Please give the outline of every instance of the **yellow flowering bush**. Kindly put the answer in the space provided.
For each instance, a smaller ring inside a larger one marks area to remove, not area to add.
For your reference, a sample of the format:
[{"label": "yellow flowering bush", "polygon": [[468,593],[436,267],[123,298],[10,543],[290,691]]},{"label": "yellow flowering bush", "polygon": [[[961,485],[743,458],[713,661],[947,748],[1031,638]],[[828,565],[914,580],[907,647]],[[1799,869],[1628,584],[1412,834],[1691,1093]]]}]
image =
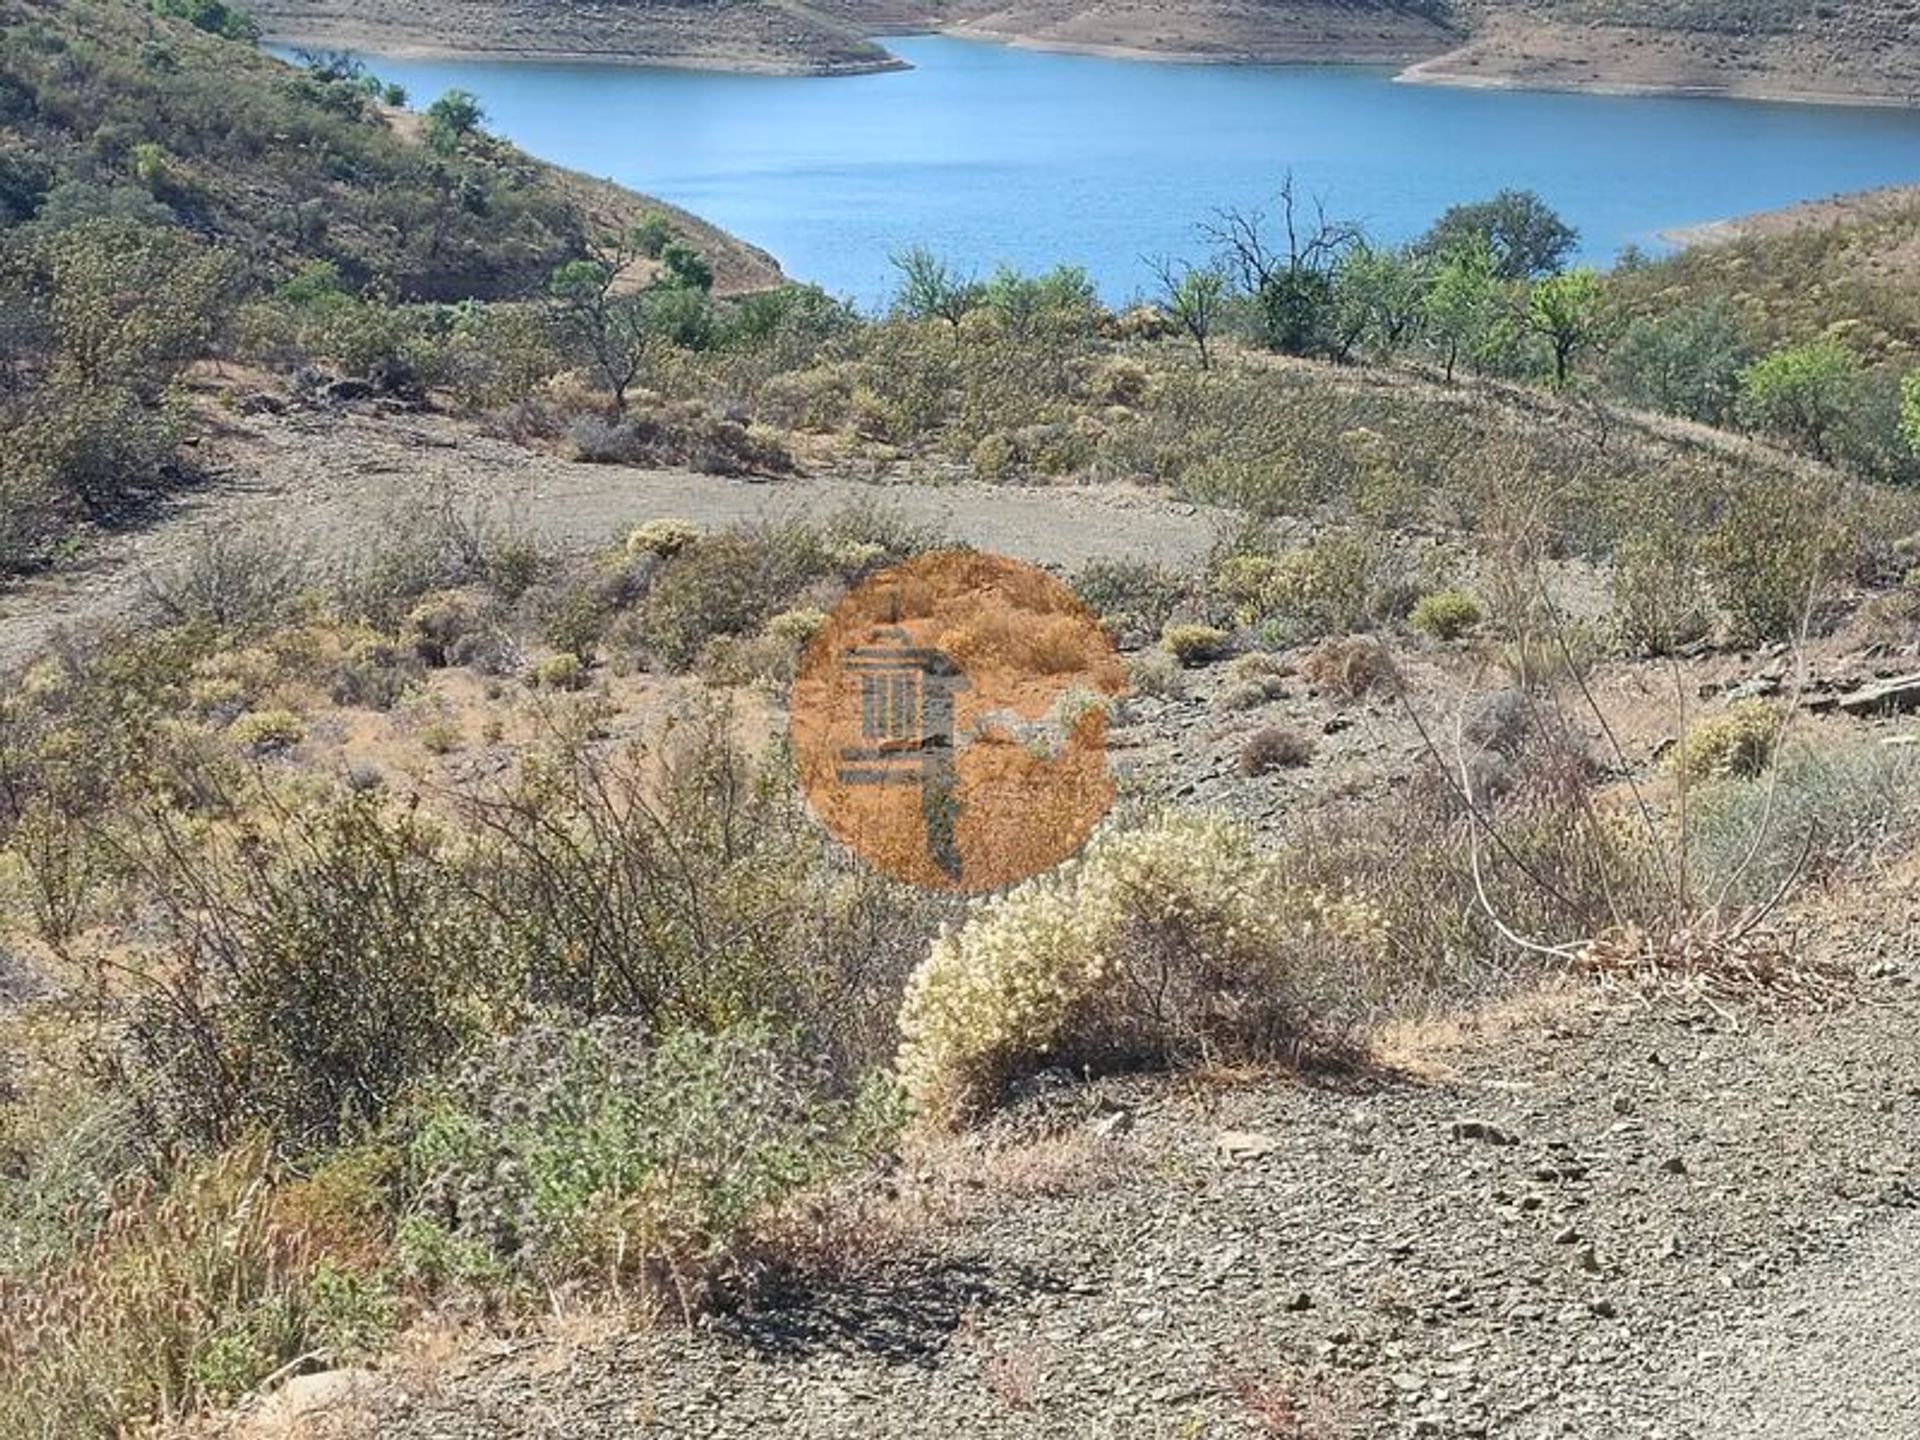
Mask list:
[{"label": "yellow flowering bush", "polygon": [[689,522],[675,518],[658,518],[639,525],[628,535],[626,547],[630,555],[652,554],[663,558],[670,558],[698,542],[702,533],[698,527]]},{"label": "yellow flowering bush", "polygon": [[1749,700],[1736,703],[1723,714],[1704,719],[1689,728],[1683,740],[1672,751],[1667,762],[1673,771],[1694,784],[1715,779],[1750,777],[1763,772],[1772,761],[1782,731],[1782,719],[1765,701]]},{"label": "yellow flowering bush", "polygon": [[1379,922],[1363,905],[1289,883],[1245,829],[1217,817],[1167,816],[1145,828],[1097,839],[1078,860],[979,904],[963,926],[943,931],[909,982],[901,1016],[900,1078],[919,1112],[934,1124],[958,1124],[987,1106],[1018,1076],[1053,1064],[1100,1070],[1188,1061],[1215,1055],[1270,1056],[1298,1042],[1306,1028],[1292,961],[1314,945],[1367,939]]}]

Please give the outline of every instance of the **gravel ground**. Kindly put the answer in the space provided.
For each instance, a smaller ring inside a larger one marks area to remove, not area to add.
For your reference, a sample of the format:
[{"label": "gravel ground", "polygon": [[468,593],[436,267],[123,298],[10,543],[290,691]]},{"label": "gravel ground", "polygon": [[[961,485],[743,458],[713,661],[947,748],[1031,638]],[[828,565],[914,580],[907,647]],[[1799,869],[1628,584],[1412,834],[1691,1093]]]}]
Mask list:
[{"label": "gravel ground", "polygon": [[203,443],[207,483],[169,499],[152,525],[99,537],[78,564],[0,592],[0,670],[30,657],[59,626],[83,627],[124,615],[142,603],[149,576],[185,562],[206,533],[235,525],[272,528],[325,563],[349,556],[442,495],[565,547],[599,543],[646,519],[670,515],[708,527],[793,514],[825,514],[855,502],[881,502],[974,546],[1070,571],[1094,558],[1132,556],[1185,567],[1202,558],[1217,532],[1214,512],[1123,485],[1023,488],[972,483],[891,485],[832,475],[773,481],[722,478],[688,472],[572,463],[478,434],[470,424],[431,414],[326,411],[230,418],[230,431]]},{"label": "gravel ground", "polygon": [[1555,1019],[1455,1053],[1445,1079],[1210,1090],[1146,1080],[1064,1091],[1015,1111],[1006,1129],[1071,1136],[1106,1154],[1095,1183],[1059,1194],[1019,1193],[923,1238],[907,1254],[700,1327],[497,1345],[381,1400],[375,1432],[396,1437],[688,1435],[692,1436],[1580,1436],[1595,1440],[1908,1435],[1920,1413],[1920,1378],[1910,1365],[1918,1298],[1920,1058],[1908,971],[1887,966],[1847,1010],[1735,1028],[1712,1011],[1602,1011],[1588,998]]}]

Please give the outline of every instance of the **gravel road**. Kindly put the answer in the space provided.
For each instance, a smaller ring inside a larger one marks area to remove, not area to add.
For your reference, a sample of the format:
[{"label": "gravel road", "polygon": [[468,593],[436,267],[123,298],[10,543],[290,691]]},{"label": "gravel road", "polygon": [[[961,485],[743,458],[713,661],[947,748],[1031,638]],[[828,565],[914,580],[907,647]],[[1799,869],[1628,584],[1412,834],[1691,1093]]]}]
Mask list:
[{"label": "gravel road", "polygon": [[333,411],[234,418],[229,432],[202,442],[209,481],[168,501],[155,524],[100,537],[78,564],[0,592],[0,670],[15,667],[61,626],[82,627],[126,614],[143,600],[146,576],[184,562],[207,531],[234,525],[268,527],[307,548],[318,562],[338,559],[417,518],[421,507],[443,493],[566,547],[598,543],[646,519],[672,515],[707,527],[798,514],[826,514],[855,502],[879,502],[981,548],[1069,571],[1096,557],[1135,556],[1183,566],[1202,557],[1216,534],[1216,514],[1133,486],[1018,487],[971,483],[890,485],[826,476],[770,481],[719,478],[687,472],[572,463],[479,435],[471,425],[431,414],[392,415]]},{"label": "gravel road", "polygon": [[1920,1138],[1920,1010],[1906,985],[1880,980],[1849,1010],[1735,1029],[1713,1013],[1602,1011],[1588,1000],[1558,1018],[1457,1054],[1446,1079],[1330,1088],[1264,1084],[1216,1092],[1145,1080],[1067,1091],[1011,1117],[1009,1130],[1048,1129],[1107,1156],[1094,1184],[1019,1193],[861,1273],[701,1327],[504,1344],[470,1355],[423,1387],[393,1384],[378,1405],[377,1434],[409,1440],[495,1436],[902,1437],[1586,1437],[1590,1440],[1888,1440],[1920,1433],[1920,1375],[1910,1361],[1920,1330],[1916,1145]]}]

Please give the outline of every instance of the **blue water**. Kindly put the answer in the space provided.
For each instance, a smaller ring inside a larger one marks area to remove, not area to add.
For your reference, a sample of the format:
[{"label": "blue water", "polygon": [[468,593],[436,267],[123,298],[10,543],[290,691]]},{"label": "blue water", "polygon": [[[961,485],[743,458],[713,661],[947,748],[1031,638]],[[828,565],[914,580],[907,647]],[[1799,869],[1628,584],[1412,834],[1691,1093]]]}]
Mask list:
[{"label": "blue water", "polygon": [[1360,219],[1384,242],[1413,238],[1447,205],[1511,186],[1534,188],[1581,230],[1581,258],[1604,265],[1628,242],[1658,250],[1662,230],[1870,186],[1920,180],[1920,112],[1713,100],[1490,91],[1393,84],[1390,72],[1366,67],[1221,67],[1080,57],[935,37],[888,40],[914,70],[832,80],[732,75],[607,66],[370,59],[374,72],[406,85],[417,108],[455,85],[480,95],[493,129],[538,155],[671,200],[772,251],[790,274],[871,305],[891,289],[890,252],[921,243],[984,272],[1000,261],[1031,269],[1064,262],[1086,266],[1111,301],[1151,288],[1147,257],[1203,254],[1194,224],[1219,206],[1259,204],[1287,168],[1337,216]]}]

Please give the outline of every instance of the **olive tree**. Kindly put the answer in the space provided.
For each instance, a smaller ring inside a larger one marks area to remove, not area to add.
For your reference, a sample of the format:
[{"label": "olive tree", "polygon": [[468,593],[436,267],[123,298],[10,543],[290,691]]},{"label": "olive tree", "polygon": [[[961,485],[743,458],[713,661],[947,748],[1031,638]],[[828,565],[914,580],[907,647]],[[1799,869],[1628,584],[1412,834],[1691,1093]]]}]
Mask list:
[{"label": "olive tree", "polygon": [[1568,382],[1574,358],[1598,342],[1604,294],[1597,273],[1586,269],[1578,269],[1546,277],[1533,286],[1528,297],[1527,324],[1530,331],[1545,341],[1553,359],[1553,384],[1564,387]]},{"label": "olive tree", "polygon": [[1532,190],[1505,189],[1488,200],[1456,205],[1444,212],[1421,240],[1419,248],[1436,255],[1448,255],[1467,243],[1483,242],[1492,256],[1496,275],[1505,280],[1523,280],[1559,272],[1578,239],[1578,234]]}]

